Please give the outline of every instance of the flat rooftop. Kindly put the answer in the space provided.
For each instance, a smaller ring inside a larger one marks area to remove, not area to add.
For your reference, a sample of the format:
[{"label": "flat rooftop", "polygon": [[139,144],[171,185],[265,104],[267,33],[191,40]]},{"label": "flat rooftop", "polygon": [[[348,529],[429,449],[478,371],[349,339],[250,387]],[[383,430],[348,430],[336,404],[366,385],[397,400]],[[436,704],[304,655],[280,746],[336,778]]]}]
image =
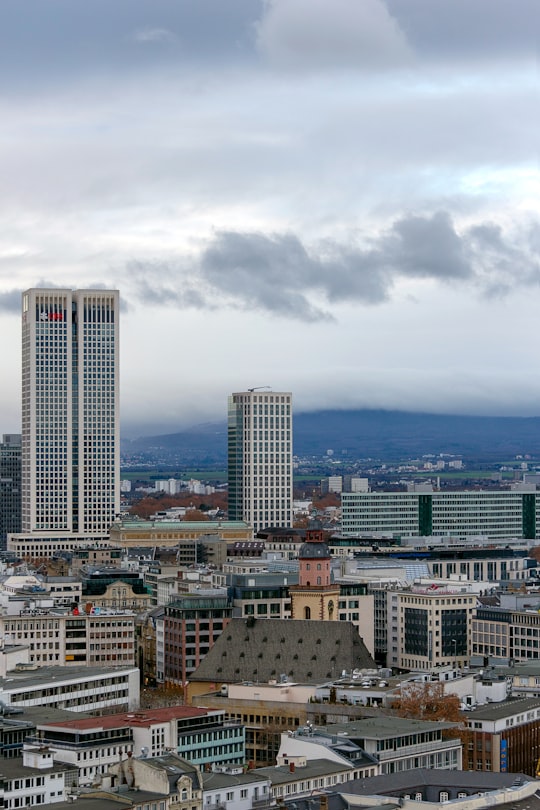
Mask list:
[{"label": "flat rooftop", "polygon": [[512,698],[496,703],[491,703],[484,706],[480,706],[466,714],[469,720],[487,720],[496,721],[519,713],[531,711],[540,708],[540,698]]},{"label": "flat rooftop", "polygon": [[315,730],[315,732],[330,734],[334,736],[354,738],[374,738],[381,739],[394,738],[398,735],[406,735],[432,731],[439,729],[450,729],[456,727],[457,723],[436,721],[419,720],[379,714],[379,715],[360,719],[345,723],[330,724]]},{"label": "flat rooftop", "polygon": [[136,667],[97,667],[77,666],[59,667],[40,667],[34,670],[18,671],[13,670],[7,673],[5,678],[0,678],[0,689],[8,691],[22,687],[30,687],[53,681],[61,683],[68,681],[80,682],[101,677],[124,675],[138,670]]},{"label": "flat rooftop", "polygon": [[208,715],[212,710],[187,706],[174,706],[130,712],[125,712],[95,717],[90,716],[82,717],[73,717],[73,712],[69,718],[54,720],[46,723],[47,727],[64,728],[82,731],[90,731],[104,729],[110,729],[129,726],[146,727],[176,719],[195,718]]}]

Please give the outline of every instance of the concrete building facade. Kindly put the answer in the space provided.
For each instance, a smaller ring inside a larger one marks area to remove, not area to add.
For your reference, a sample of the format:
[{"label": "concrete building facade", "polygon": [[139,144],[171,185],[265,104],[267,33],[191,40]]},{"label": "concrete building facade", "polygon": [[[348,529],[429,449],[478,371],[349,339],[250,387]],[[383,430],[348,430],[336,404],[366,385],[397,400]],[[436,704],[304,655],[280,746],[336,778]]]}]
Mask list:
[{"label": "concrete building facade", "polygon": [[271,526],[291,526],[293,522],[292,477],[292,394],[287,392],[263,392],[256,389],[232,394],[229,398],[228,415],[228,444],[229,520],[246,520],[256,531]]},{"label": "concrete building facade", "polygon": [[455,537],[482,536],[493,538],[522,538],[533,539],[540,535],[540,500],[535,488],[524,490],[428,492],[342,492],[342,531],[344,535],[367,534],[398,536],[413,536],[450,535]]}]

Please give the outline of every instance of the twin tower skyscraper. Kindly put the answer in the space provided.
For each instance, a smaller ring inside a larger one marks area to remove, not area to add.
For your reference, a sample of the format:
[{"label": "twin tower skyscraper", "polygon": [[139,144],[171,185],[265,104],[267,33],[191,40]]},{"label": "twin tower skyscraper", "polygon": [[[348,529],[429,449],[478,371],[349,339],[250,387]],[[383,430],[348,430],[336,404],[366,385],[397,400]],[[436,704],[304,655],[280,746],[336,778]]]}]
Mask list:
[{"label": "twin tower skyscraper", "polygon": [[[119,323],[119,293],[115,290],[32,289],[22,293],[22,532],[11,536],[7,545],[22,556],[47,557],[85,542],[105,540],[120,508]],[[269,526],[290,526],[292,522],[292,432],[291,393],[250,391],[231,395],[229,402],[229,520],[247,520],[256,530]]]}]

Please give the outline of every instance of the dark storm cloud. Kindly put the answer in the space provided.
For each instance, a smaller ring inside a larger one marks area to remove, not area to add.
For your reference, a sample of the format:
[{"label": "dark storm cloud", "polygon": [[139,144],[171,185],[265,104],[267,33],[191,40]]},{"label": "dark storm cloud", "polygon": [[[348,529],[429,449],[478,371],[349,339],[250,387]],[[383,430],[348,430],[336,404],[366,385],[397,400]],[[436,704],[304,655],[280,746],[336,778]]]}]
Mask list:
[{"label": "dark storm cloud", "polygon": [[9,313],[19,313],[21,310],[21,293],[20,289],[3,292],[0,292],[0,312]]},{"label": "dark storm cloud", "polygon": [[414,277],[427,277],[445,279],[453,279],[466,278],[472,276],[472,269],[462,240],[456,231],[449,215],[445,212],[437,212],[430,218],[414,216],[398,220],[393,226],[391,235],[386,239],[381,247],[382,256],[386,256],[392,267],[400,273]]},{"label": "dark storm cloud", "polygon": [[[211,302],[207,301],[198,289],[187,279],[185,274],[180,267],[162,262],[138,261],[130,261],[127,266],[127,278],[130,288],[137,299],[150,305],[160,305],[174,306],[180,308],[212,308]],[[175,287],[180,279],[182,284]]]},{"label": "dark storm cloud", "polygon": [[218,232],[202,252],[197,264],[186,260],[164,263],[132,262],[128,269],[133,293],[139,299],[155,305],[172,305],[182,308],[233,308],[268,312],[281,317],[307,322],[333,319],[329,305],[356,302],[365,306],[381,304],[391,298],[394,285],[401,279],[426,279],[449,284],[468,284],[487,295],[502,294],[514,285],[538,284],[540,276],[534,242],[536,227],[529,227],[509,236],[493,223],[480,223],[458,233],[448,212],[438,212],[430,216],[408,216],[395,221],[388,230],[362,244],[326,241],[309,249],[295,234]]},{"label": "dark storm cloud", "polygon": [[306,307],[309,293],[321,293],[328,302],[343,302],[354,300],[366,304],[378,304],[388,299],[393,282],[400,276],[446,280],[462,279],[472,276],[473,271],[466,258],[463,244],[447,214],[440,212],[431,217],[410,217],[397,220],[388,232],[372,242],[369,249],[328,242],[318,251],[309,252],[296,236],[290,234],[282,235],[219,233],[203,254],[201,264],[203,277],[213,287],[236,298],[245,299],[258,307],[307,320],[320,317],[321,313]]}]

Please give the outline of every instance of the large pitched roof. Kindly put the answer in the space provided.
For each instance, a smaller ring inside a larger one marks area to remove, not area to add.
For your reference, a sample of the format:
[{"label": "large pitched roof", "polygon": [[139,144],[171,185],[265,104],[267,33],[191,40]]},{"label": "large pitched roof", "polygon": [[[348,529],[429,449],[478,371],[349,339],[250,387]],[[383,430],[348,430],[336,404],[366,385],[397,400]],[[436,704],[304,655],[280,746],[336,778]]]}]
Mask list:
[{"label": "large pitched roof", "polygon": [[377,667],[354,625],[348,622],[332,621],[266,619],[258,620],[232,619],[197,669],[191,674],[190,681],[214,681],[227,682],[255,681],[263,682],[279,678],[283,674],[296,682],[315,683],[337,677],[342,671]]}]

